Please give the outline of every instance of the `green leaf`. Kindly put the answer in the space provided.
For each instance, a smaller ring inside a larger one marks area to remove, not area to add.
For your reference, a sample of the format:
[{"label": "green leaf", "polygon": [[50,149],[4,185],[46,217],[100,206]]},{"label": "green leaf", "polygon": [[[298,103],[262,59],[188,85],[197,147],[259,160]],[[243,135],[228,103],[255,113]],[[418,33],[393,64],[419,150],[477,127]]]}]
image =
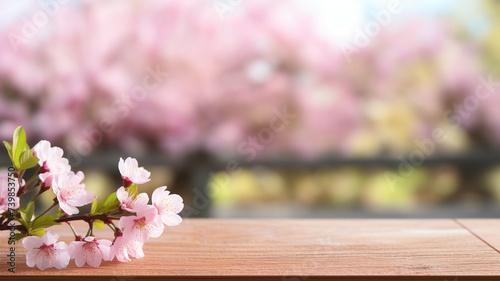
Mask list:
[{"label": "green leaf", "polygon": [[[24,224],[22,224],[26,227],[28,231],[31,229],[31,219],[33,215],[34,211],[34,202],[29,202],[27,206],[22,210],[20,210],[21,219],[24,221]],[[20,222],[22,223],[21,220]]]},{"label": "green leaf", "polygon": [[94,198],[93,202],[92,202],[90,214],[95,214],[95,213],[97,209],[98,203],[96,198]]},{"label": "green leaf", "polygon": [[15,236],[15,241],[19,241],[21,239],[25,237],[25,234],[21,233],[16,233]]},{"label": "green leaf", "polygon": [[57,219],[50,215],[43,215],[45,216],[40,216],[37,218],[36,218],[32,224],[32,228],[34,229],[41,228],[46,228],[54,225],[58,225],[61,223],[55,222],[55,219]]},{"label": "green leaf", "polygon": [[21,170],[25,169],[29,169],[34,167],[38,165],[39,159],[35,156],[33,155],[33,151],[30,149],[29,149],[21,153],[20,160],[20,168]]},{"label": "green leaf", "polygon": [[46,230],[44,229],[34,229],[30,231],[30,235],[34,235],[40,237],[42,237],[46,232]]},{"label": "green leaf", "polygon": [[26,136],[24,128],[20,125],[15,131],[13,137],[13,148],[12,146],[13,162],[14,165],[19,171],[20,167],[20,161],[19,161],[21,154],[25,149],[27,144],[26,141]]},{"label": "green leaf", "polygon": [[14,162],[13,159],[12,148],[13,144],[11,142],[3,141],[4,144],[8,152],[10,158],[12,162]]},{"label": "green leaf", "polygon": [[116,196],[116,192],[110,194],[103,202],[99,204],[96,210],[96,213],[102,213],[109,212],[117,210],[120,205],[120,201],[118,200]]},{"label": "green leaf", "polygon": [[29,229],[29,222],[27,222],[21,217],[22,218],[18,218],[17,221],[18,221],[27,229]]},{"label": "green leaf", "polygon": [[105,225],[105,223],[103,221],[99,220],[95,220],[94,223],[94,228],[98,229],[102,229]]}]

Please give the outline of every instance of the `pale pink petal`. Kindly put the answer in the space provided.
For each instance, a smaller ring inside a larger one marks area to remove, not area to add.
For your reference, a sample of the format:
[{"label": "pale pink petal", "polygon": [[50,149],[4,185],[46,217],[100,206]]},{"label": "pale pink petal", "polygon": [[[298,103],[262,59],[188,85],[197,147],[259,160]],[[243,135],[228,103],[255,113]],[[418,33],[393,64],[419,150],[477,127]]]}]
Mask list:
[{"label": "pale pink petal", "polygon": [[145,256],[143,250],[143,245],[145,244],[137,240],[131,240],[128,244],[128,249],[130,256],[134,257],[135,258],[142,258]]},{"label": "pale pink petal", "polygon": [[135,183],[140,184],[146,183],[147,182],[151,180],[149,178],[151,173],[146,170],[143,168],[138,168],[135,172],[133,177],[130,180]]},{"label": "pale pink petal", "polygon": [[138,168],[138,162],[135,158],[129,157],[128,157],[125,162],[125,163],[127,167],[127,169],[132,170],[134,170]]},{"label": "pale pink petal", "polygon": [[138,163],[136,159],[134,158],[128,157],[125,161],[123,165],[122,166],[122,170],[121,168],[120,172],[122,176],[130,178],[134,176],[134,172],[138,169]]},{"label": "pale pink petal", "polygon": [[137,217],[144,217],[149,221],[151,221],[155,219],[158,215],[156,209],[154,206],[148,205],[146,205],[136,211]]},{"label": "pale pink petal", "polygon": [[53,147],[51,153],[53,153],[53,157],[57,158],[61,158],[63,156],[64,152],[60,147]]},{"label": "pale pink petal", "polygon": [[50,267],[51,267],[51,261],[50,259],[43,256],[39,253],[36,258],[36,265],[40,270],[44,270]]},{"label": "pale pink petal", "polygon": [[158,202],[165,197],[165,196],[169,194],[169,191],[165,190],[167,189],[167,186],[163,186],[156,188],[153,192],[152,197],[152,201],[153,203]]},{"label": "pale pink petal", "polygon": [[[53,264],[55,268],[59,269],[66,268],[68,265],[70,260],[70,256],[67,250],[61,251],[63,250],[60,250],[55,253],[54,254]],[[65,242],[60,242],[63,243]]]},{"label": "pale pink petal", "polygon": [[77,267],[83,267],[86,261],[86,253],[85,251],[81,251],[78,253],[80,254],[75,257],[75,263]]},{"label": "pale pink petal", "polygon": [[126,239],[122,236],[119,236],[115,241],[111,248],[112,255],[116,256],[117,260],[121,262],[126,262],[131,261],[130,257],[129,256],[126,243]]},{"label": "pale pink petal", "polygon": [[107,261],[109,261],[113,260],[114,257],[110,248],[112,243],[111,241],[107,240],[98,240],[99,246],[99,250],[100,250],[102,254],[102,258]]},{"label": "pale pink petal", "polygon": [[149,197],[147,193],[141,193],[134,199],[133,203],[133,207],[135,211],[136,210],[141,208],[147,205],[149,201]]},{"label": "pale pink petal", "polygon": [[59,242],[58,242],[54,244],[54,249],[62,250],[66,250],[67,252],[68,247],[65,242],[61,242],[63,241]]},{"label": "pale pink petal", "polygon": [[43,244],[43,243],[42,239],[36,236],[27,236],[29,237],[25,237],[22,241],[24,248],[29,249],[33,249],[40,248]]},{"label": "pale pink petal", "polygon": [[59,201],[59,205],[62,210],[69,215],[78,214],[79,212],[79,210],[74,206],[72,206],[63,201]]},{"label": "pale pink petal", "polygon": [[56,243],[59,238],[59,235],[55,233],[53,233],[49,231],[48,231],[42,236],[41,240],[42,239],[43,244],[47,245],[51,245]]},{"label": "pale pink petal", "polygon": [[87,263],[91,266],[96,267],[100,266],[103,257],[101,251],[95,245],[95,249],[92,252],[88,251],[87,252]]},{"label": "pale pink petal", "polygon": [[124,229],[130,228],[134,227],[135,224],[134,220],[138,218],[139,217],[133,216],[125,216],[121,217],[118,224],[119,228]]},{"label": "pale pink petal", "polygon": [[150,173],[142,167],[139,167],[136,159],[129,157],[124,161],[121,157],[118,166],[121,175],[125,180],[125,178],[136,184],[141,184],[150,181],[149,176],[150,178]]},{"label": "pale pink petal", "polygon": [[26,256],[26,262],[29,267],[34,267],[36,263],[37,256],[40,250],[38,249],[33,249],[28,252]]},{"label": "pale pink petal", "polygon": [[84,246],[85,242],[79,241],[72,241],[68,247],[68,250],[72,259],[74,259],[81,255],[83,244]]},{"label": "pale pink petal", "polygon": [[89,204],[92,203],[95,197],[95,195],[91,192],[86,190],[83,194],[78,200],[80,205],[78,206],[84,206]]},{"label": "pale pink petal", "polygon": [[121,186],[116,192],[117,199],[122,203],[129,197],[129,192],[125,190],[125,187]]},{"label": "pale pink petal", "polygon": [[176,214],[184,208],[183,198],[176,194],[171,194],[167,191],[165,185],[156,189],[153,193],[153,204],[156,208],[159,215],[161,215],[163,223],[169,226],[174,226],[179,224],[182,222],[182,218]]},{"label": "pale pink petal", "polygon": [[59,202],[60,207],[67,213],[71,215],[79,212],[76,207],[84,206],[91,203],[94,199],[94,195],[89,191],[85,190],[85,184],[81,182],[83,180],[84,176],[82,172],[74,173],[70,171],[70,172],[60,176],[53,180],[52,186],[53,190],[56,194]]},{"label": "pale pink petal", "polygon": [[[146,207],[152,207],[150,206],[146,206],[139,210],[137,216],[131,216],[121,217],[119,221],[119,226],[123,231],[125,236],[131,240],[137,240],[143,242],[145,242],[150,233],[156,236],[158,232],[163,231],[158,224],[158,220],[154,220],[159,217],[154,208],[152,208],[153,213],[152,214],[156,216],[149,220],[147,219],[147,215],[149,215],[150,209]],[[161,224],[161,218],[160,220],[160,226]],[[142,238],[146,236],[146,239]]]},{"label": "pale pink petal", "polygon": [[182,219],[179,215],[175,214],[170,215],[162,216],[162,221],[165,225],[170,226],[175,226],[179,225],[182,221]]},{"label": "pale pink petal", "polygon": [[78,171],[75,175],[75,177],[79,180],[76,182],[81,182],[84,178],[84,173],[82,171]]},{"label": "pale pink petal", "polygon": [[131,261],[130,256],[129,258],[128,253],[126,249],[127,248],[122,247],[118,248],[119,247],[115,246],[116,249],[113,251],[115,251],[114,255],[115,255],[118,261],[123,262],[127,262]]},{"label": "pale pink petal", "polygon": [[83,241],[86,242],[92,242],[96,240],[95,237],[91,236],[88,236],[84,238]]},{"label": "pale pink petal", "polygon": [[45,140],[40,140],[33,148],[33,150],[38,158],[40,159],[39,164],[41,166],[43,166],[44,159],[46,159],[49,154],[50,149],[50,145],[51,146],[49,142]]},{"label": "pale pink petal", "polygon": [[151,224],[150,228],[149,226],[148,229],[149,237],[155,238],[160,237],[164,230],[164,226],[162,222],[161,217],[158,217],[158,218],[155,223],[156,224]]},{"label": "pale pink petal", "polygon": [[111,241],[104,239],[100,239],[102,240],[98,240],[99,245],[103,245],[104,246],[109,247],[113,244],[112,243]]},{"label": "pale pink petal", "polygon": [[39,159],[39,165],[43,167],[47,171],[40,174],[39,177],[42,182],[47,186],[51,186],[56,177],[68,173],[71,169],[68,159],[62,157],[64,152],[61,148],[57,147],[51,147],[49,141],[40,141],[33,149],[36,155]]},{"label": "pale pink petal", "polygon": [[183,200],[180,196],[176,194],[171,194],[173,195],[169,195],[168,198],[171,202],[172,204],[171,209],[168,210],[173,212],[178,213],[184,208]]},{"label": "pale pink petal", "polygon": [[124,175],[126,171],[125,169],[126,169],[124,160],[120,157],[119,163],[118,165],[119,171],[121,175]]}]

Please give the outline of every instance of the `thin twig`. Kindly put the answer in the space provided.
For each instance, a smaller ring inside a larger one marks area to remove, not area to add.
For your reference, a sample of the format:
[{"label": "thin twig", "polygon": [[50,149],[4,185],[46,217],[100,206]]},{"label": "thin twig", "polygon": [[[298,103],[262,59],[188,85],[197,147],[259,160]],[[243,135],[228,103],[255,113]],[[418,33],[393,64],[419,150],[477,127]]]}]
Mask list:
[{"label": "thin twig", "polygon": [[75,229],[73,227],[70,222],[67,222],[67,223],[70,227],[75,237],[75,239],[78,239],[78,234],[77,234]]},{"label": "thin twig", "polygon": [[91,236],[92,236],[93,232],[93,221],[88,221],[89,229],[86,235],[86,237]]},{"label": "thin twig", "polygon": [[40,170],[38,170],[36,174],[24,185],[25,188],[29,187],[29,186],[32,182],[34,179],[38,178],[39,173],[40,175]]}]

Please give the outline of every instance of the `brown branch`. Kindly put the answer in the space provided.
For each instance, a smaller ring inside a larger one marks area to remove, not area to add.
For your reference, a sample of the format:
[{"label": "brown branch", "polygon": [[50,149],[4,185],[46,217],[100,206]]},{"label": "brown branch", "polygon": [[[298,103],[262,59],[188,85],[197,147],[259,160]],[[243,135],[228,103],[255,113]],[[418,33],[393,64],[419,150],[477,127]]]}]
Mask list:
[{"label": "brown branch", "polygon": [[[108,214],[104,213],[105,214],[89,215],[85,215],[73,216],[63,217],[55,220],[55,222],[61,223],[62,222],[67,222],[81,220],[87,222],[90,226],[94,220],[100,220],[107,224],[113,224],[111,220],[119,220],[123,216],[128,216],[135,215],[132,213],[126,213],[119,216],[112,216]],[[13,220],[9,219],[0,224],[0,231],[6,230],[10,230],[11,228],[8,224]],[[17,225],[13,228],[21,232],[26,232],[26,228],[22,225]]]},{"label": "brown branch", "polygon": [[108,214],[104,213],[104,214],[91,215],[87,215],[73,216],[65,217],[55,220],[57,222],[67,222],[71,221],[82,220],[88,223],[93,221],[94,220],[100,220],[107,224],[108,224],[113,220],[119,220],[121,216],[126,216],[135,215],[131,213],[129,214],[123,214],[119,217],[111,216]]},{"label": "brown branch", "polygon": [[[0,231],[9,230],[13,229],[12,228],[12,226],[9,226],[9,223],[13,220],[8,220],[6,221],[0,225]],[[26,228],[22,225],[16,225],[15,224],[14,229],[20,231],[22,233],[26,232]]]}]

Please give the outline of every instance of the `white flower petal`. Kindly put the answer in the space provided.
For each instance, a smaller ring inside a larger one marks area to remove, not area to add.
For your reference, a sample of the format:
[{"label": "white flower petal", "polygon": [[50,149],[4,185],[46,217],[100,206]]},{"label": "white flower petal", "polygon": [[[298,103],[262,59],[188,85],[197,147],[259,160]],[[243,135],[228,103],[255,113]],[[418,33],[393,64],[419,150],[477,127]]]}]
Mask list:
[{"label": "white flower petal", "polygon": [[[156,188],[153,192],[152,196],[152,200],[153,204],[154,204],[161,201],[165,196],[168,195],[169,191],[166,191],[167,187],[168,186],[163,186]],[[164,194],[166,193],[166,195]]]},{"label": "white flower petal", "polygon": [[102,261],[102,255],[101,251],[97,249],[97,247],[96,245],[95,251],[89,252],[91,251],[87,251],[87,263],[91,266],[96,267],[100,266],[100,265]]},{"label": "white flower petal", "polygon": [[60,269],[66,268],[68,265],[70,260],[70,256],[67,250],[58,250],[54,255],[53,264],[55,268]]},{"label": "white flower petal", "polygon": [[128,190],[127,192],[123,186],[116,191],[117,200],[118,199],[122,204],[129,196]]},{"label": "white flower petal", "polygon": [[175,214],[171,214],[173,215],[168,215],[162,216],[162,221],[165,225],[170,226],[174,226],[178,225],[182,222],[182,218],[179,215]]},{"label": "white flower petal", "polygon": [[79,210],[74,206],[72,206],[60,200],[59,203],[60,208],[66,213],[69,215],[78,214],[79,212]]},{"label": "white flower petal", "polygon": [[37,256],[40,250],[38,249],[33,249],[28,252],[26,256],[26,262],[28,267],[34,267],[36,263]]},{"label": "white flower petal", "polygon": [[36,259],[36,265],[40,270],[44,270],[51,267],[52,265],[52,257],[50,257],[46,255],[41,253],[43,251],[41,250],[37,256]]},{"label": "white flower petal", "polygon": [[25,237],[22,241],[24,248],[29,249],[35,249],[40,248],[43,244],[43,243],[42,239],[36,236],[27,236],[29,237]]},{"label": "white flower petal", "polygon": [[72,259],[74,259],[81,255],[82,248],[85,243],[86,242],[78,241],[72,241],[68,247],[68,250]]},{"label": "white flower petal", "polygon": [[99,250],[101,251],[102,257],[104,260],[109,261],[113,260],[114,256],[113,257],[110,245],[111,247],[111,241],[107,240],[100,240],[98,241],[99,245]]},{"label": "white flower petal", "polygon": [[49,231],[47,231],[42,237],[41,239],[43,243],[43,244],[47,245],[51,245],[56,243],[59,238],[59,235],[55,233],[53,233]]},{"label": "white flower petal", "polygon": [[133,202],[133,206],[134,210],[140,209],[141,208],[147,205],[149,201],[149,197],[147,193],[141,193],[139,194],[138,194],[136,198],[135,198]]}]

